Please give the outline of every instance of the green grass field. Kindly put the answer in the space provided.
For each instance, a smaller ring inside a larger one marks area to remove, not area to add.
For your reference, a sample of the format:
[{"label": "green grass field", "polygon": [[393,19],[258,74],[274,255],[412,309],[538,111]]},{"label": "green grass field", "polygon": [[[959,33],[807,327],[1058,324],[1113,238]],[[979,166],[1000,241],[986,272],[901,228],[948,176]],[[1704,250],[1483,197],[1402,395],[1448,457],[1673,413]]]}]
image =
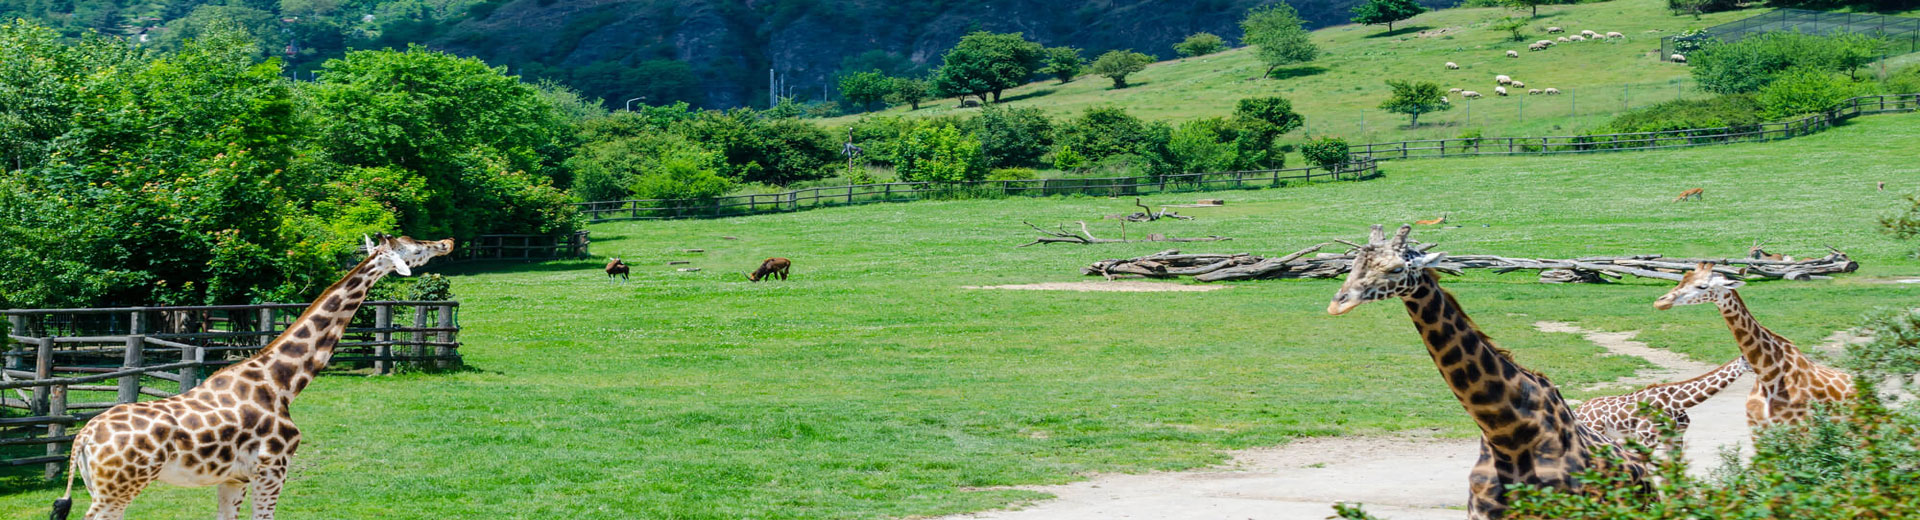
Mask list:
[{"label": "green grass field", "polygon": [[[730,219],[595,224],[595,254],[621,256],[635,267],[631,284],[608,285],[595,260],[453,268],[469,372],[372,378],[344,375],[321,378],[294,404],[306,438],[282,502],[282,518],[887,518],[982,510],[1038,495],[997,486],[1066,482],[1091,472],[1178,469],[1220,462],[1222,449],[1277,445],[1294,438],[1438,428],[1448,435],[1470,435],[1474,427],[1449,395],[1398,304],[1380,302],[1338,318],[1323,312],[1337,280],[1243,282],[1206,293],[1089,293],[969,290],[961,286],[1089,280],[1077,271],[1089,261],[1150,253],[1166,243],[1013,248],[1032,236],[1019,220],[1053,225],[1127,211],[1132,201],[1077,197],[882,204]],[[1920,274],[1914,246],[1876,232],[1873,222],[1920,182],[1909,144],[1920,138],[1920,114],[1868,116],[1826,133],[1785,142],[1579,156],[1391,161],[1380,179],[1267,190],[1157,196],[1152,204],[1225,197],[1223,208],[1189,210],[1198,220],[1130,226],[1129,232],[1234,236],[1234,242],[1183,244],[1188,251],[1280,253],[1332,238],[1361,238],[1368,223],[1396,224],[1447,212],[1463,228],[1417,232],[1446,251],[1556,257],[1603,254],[1738,255],[1757,237],[1779,252],[1807,257],[1831,244],[1853,253],[1863,270],[1828,282],[1755,282],[1743,293],[1764,323],[1806,345],[1882,306],[1913,305],[1920,286],[1874,280]],[[1475,273],[1444,281],[1483,327],[1522,362],[1572,387],[1625,375],[1643,362],[1613,357],[1574,335],[1536,332],[1535,320],[1564,320],[1603,330],[1639,330],[1649,343],[1713,363],[1737,354],[1724,325],[1710,308],[1651,309],[1668,283],[1642,280],[1603,286],[1537,284],[1532,275]],[[36,467],[0,472],[0,519],[42,518],[59,485],[38,482]],[[205,518],[213,512],[213,490],[155,486],[132,509],[142,519]],[[770,255],[795,260],[791,281],[754,284],[739,275]],[[1704,202],[1672,204],[1675,192],[1704,186]],[[682,258],[703,271],[683,274],[664,264]],[[1095,232],[1118,235],[1107,220]]]},{"label": "green grass field", "polygon": [[[1335,135],[1356,143],[1455,137],[1475,129],[1488,136],[1566,135],[1598,125],[1626,109],[1703,93],[1694,90],[1685,66],[1657,61],[1660,37],[1761,14],[1764,8],[1709,14],[1699,19],[1669,14],[1662,0],[1619,0],[1601,3],[1543,6],[1520,42],[1509,41],[1507,32],[1489,27],[1488,21],[1519,12],[1498,8],[1444,9],[1423,14],[1400,24],[1390,34],[1381,26],[1342,25],[1315,31],[1313,37],[1325,54],[1315,62],[1275,72],[1276,79],[1261,79],[1264,68],[1247,47],[1212,55],[1158,63],[1129,78],[1130,87],[1115,91],[1107,78],[1088,75],[1064,85],[1049,80],[1006,91],[1003,101],[1010,106],[1039,107],[1061,117],[1074,115],[1093,105],[1119,104],[1143,119],[1172,122],[1230,114],[1235,101],[1243,97],[1281,95],[1291,100],[1308,121],[1303,132],[1291,135]],[[1408,130],[1406,117],[1376,109],[1390,95],[1384,79],[1418,80],[1483,92],[1487,97],[1472,103],[1454,96],[1455,110],[1422,117],[1422,126]],[[1528,42],[1554,38],[1543,30],[1558,25],[1575,34],[1584,29],[1625,33],[1626,40],[1561,44],[1542,52],[1528,52]],[[1558,96],[1526,96],[1523,89],[1506,98],[1494,97],[1494,75],[1507,74],[1535,88],[1555,87],[1569,94]],[[913,115],[944,115],[978,110],[955,108],[951,99],[927,103]],[[843,116],[823,123],[838,127],[862,116]],[[1508,49],[1520,51],[1518,60],[1503,57]],[[1461,65],[1459,71],[1442,68],[1448,60]],[[906,106],[878,113],[907,114]]]}]

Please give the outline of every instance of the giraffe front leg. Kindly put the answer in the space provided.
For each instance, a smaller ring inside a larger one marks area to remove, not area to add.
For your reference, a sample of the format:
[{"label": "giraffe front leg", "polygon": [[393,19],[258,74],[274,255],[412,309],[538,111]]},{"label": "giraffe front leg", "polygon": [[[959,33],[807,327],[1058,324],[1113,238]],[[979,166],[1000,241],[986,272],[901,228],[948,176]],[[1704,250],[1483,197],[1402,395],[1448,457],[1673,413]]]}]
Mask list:
[{"label": "giraffe front leg", "polygon": [[253,520],[274,520],[278,497],[285,480],[287,464],[285,457],[278,457],[270,461],[262,459],[261,466],[250,483],[252,495]]},{"label": "giraffe front leg", "polygon": [[1478,461],[1469,474],[1469,487],[1470,495],[1468,501],[1469,520],[1486,520],[1499,517],[1504,511],[1505,507],[1504,493],[1505,489],[1500,475],[1491,454],[1491,448],[1486,445],[1483,438],[1480,455]]},{"label": "giraffe front leg", "polygon": [[216,518],[220,520],[237,520],[239,506],[245,499],[245,484],[236,482],[219,484],[217,492],[218,509]]}]

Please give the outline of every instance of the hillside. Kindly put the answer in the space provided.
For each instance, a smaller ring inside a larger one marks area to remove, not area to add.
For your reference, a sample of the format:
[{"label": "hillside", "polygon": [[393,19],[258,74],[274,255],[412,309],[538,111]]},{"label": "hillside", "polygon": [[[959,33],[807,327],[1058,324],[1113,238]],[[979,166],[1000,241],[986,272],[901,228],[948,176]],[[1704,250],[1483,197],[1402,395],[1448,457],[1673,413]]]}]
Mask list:
[{"label": "hillside", "polygon": [[[1662,0],[1617,0],[1603,3],[1543,6],[1519,42],[1510,41],[1506,32],[1489,27],[1490,21],[1514,12],[1496,7],[1435,10],[1402,23],[1391,33],[1378,26],[1339,25],[1315,31],[1313,37],[1325,54],[1315,62],[1275,72],[1276,79],[1260,79],[1263,70],[1250,47],[1208,56],[1159,62],[1128,78],[1129,88],[1116,90],[1105,77],[1085,76],[1063,85],[1049,80],[1007,91],[1007,105],[1038,107],[1063,117],[1097,105],[1118,105],[1145,119],[1172,122],[1229,114],[1236,99],[1277,94],[1288,98],[1307,119],[1306,131],[1292,135],[1327,134],[1363,141],[1450,137],[1477,130],[1486,135],[1544,135],[1582,130],[1628,108],[1695,94],[1686,67],[1656,60],[1659,37],[1760,14],[1762,9],[1709,14],[1699,19],[1669,15]],[[1422,117],[1422,128],[1406,130],[1407,117],[1376,109],[1388,94],[1384,79],[1420,80],[1482,92],[1487,98],[1470,103],[1455,96],[1455,110]],[[1543,32],[1549,26],[1625,33],[1625,41],[1559,44],[1543,52],[1528,52],[1525,43],[1551,37]],[[1533,88],[1555,87],[1566,95],[1495,97],[1493,77],[1506,73]],[[939,100],[910,113],[915,116],[962,114],[978,109],[957,109],[951,100]],[[827,120],[829,125],[841,125],[868,114]],[[909,114],[904,106],[877,115]],[[1503,57],[1509,48],[1521,52],[1517,59]],[[1445,70],[1443,63],[1458,62],[1460,70]]]}]

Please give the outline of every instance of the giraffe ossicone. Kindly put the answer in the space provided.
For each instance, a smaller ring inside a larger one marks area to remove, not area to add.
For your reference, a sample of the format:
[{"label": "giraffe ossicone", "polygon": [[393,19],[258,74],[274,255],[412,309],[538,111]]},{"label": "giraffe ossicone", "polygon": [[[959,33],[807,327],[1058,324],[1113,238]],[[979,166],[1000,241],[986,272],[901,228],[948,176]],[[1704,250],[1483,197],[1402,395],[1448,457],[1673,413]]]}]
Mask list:
[{"label": "giraffe ossicone", "polygon": [[1440,287],[1435,269],[1446,255],[1409,246],[1410,226],[1403,226],[1390,238],[1375,224],[1366,245],[1357,246],[1349,275],[1328,306],[1328,313],[1339,316],[1364,303],[1392,298],[1402,300],[1444,381],[1482,431],[1479,459],[1469,476],[1469,519],[1502,519],[1507,508],[1507,488],[1514,483],[1585,491],[1576,474],[1589,469],[1627,472],[1638,491],[1649,491],[1644,480],[1648,472],[1643,462],[1630,459],[1620,444],[1579,423],[1554,384],[1544,376],[1520,366],[1507,351],[1499,348],[1469,319],[1453,296]]},{"label": "giraffe ossicone", "polygon": [[[212,373],[197,387],[166,399],[116,405],[87,422],[74,438],[66,500],[70,505],[72,479],[82,477],[92,499],[85,516],[86,520],[119,520],[135,497],[154,480],[190,487],[217,486],[217,519],[236,520],[239,506],[251,489],[253,519],[272,520],[292,455],[302,439],[288,411],[291,402],[330,360],[333,349],[374,283],[389,273],[403,274],[453,250],[452,239],[428,242],[384,235],[364,239],[369,256],[326,290],[280,335],[255,355]],[[55,520],[64,518],[56,501]]]}]

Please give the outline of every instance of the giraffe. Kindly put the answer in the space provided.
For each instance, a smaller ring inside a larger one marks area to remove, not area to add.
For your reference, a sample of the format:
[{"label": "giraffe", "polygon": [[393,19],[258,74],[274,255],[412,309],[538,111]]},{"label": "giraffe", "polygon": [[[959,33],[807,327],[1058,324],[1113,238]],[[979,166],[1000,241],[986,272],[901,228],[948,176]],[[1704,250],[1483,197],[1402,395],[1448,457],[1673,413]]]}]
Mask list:
[{"label": "giraffe", "polygon": [[1654,304],[1655,309],[1666,310],[1674,306],[1715,303],[1737,341],[1743,357],[1751,366],[1758,379],[1745,404],[1748,422],[1756,436],[1760,427],[1797,421],[1808,414],[1812,401],[1842,401],[1853,394],[1852,376],[1844,372],[1817,364],[1802,355],[1792,342],[1759,324],[1736,291],[1745,282],[1731,279],[1715,271],[1712,263],[1701,263],[1682,278],[1678,286],[1657,299]]},{"label": "giraffe", "polygon": [[[1656,446],[1662,444],[1655,421],[1640,413],[1639,404],[1644,402],[1659,410],[1676,423],[1676,433],[1684,433],[1690,425],[1689,409],[1707,400],[1751,370],[1749,363],[1743,358],[1738,357],[1715,369],[1685,381],[1654,384],[1624,395],[1598,397],[1581,404],[1574,412],[1576,420],[1590,428],[1604,433],[1616,431],[1631,436],[1647,446]],[[1674,439],[1669,448],[1677,446],[1680,440]]]},{"label": "giraffe", "polygon": [[[1643,487],[1647,469],[1641,462],[1623,457],[1628,454],[1619,444],[1578,423],[1556,387],[1543,375],[1523,368],[1476,327],[1453,296],[1439,286],[1434,267],[1445,253],[1429,253],[1407,245],[1410,226],[1402,226],[1389,241],[1379,225],[1374,225],[1368,244],[1358,247],[1349,276],[1328,306],[1329,314],[1342,315],[1364,303],[1399,297],[1427,346],[1430,355],[1451,390],[1482,431],[1479,460],[1469,476],[1469,520],[1502,519],[1507,509],[1506,487],[1513,484],[1527,484],[1577,490],[1583,489],[1575,474],[1586,469],[1627,470]],[[1604,451],[1623,455],[1617,467],[1599,457]]]},{"label": "giraffe", "polygon": [[187,487],[217,486],[218,519],[234,520],[250,485],[254,520],[272,520],[290,460],[300,442],[300,434],[289,413],[289,404],[328,362],[339,339],[374,283],[390,272],[409,277],[412,268],[452,251],[452,239],[430,242],[382,235],[378,243],[366,240],[369,256],[321,294],[287,330],[253,356],[210,374],[203,384],[173,397],[152,401],[120,404],[91,419],[75,436],[66,496],[55,503],[56,512],[70,504],[73,477],[79,474],[93,500],[84,516],[88,520],[118,520],[135,497],[154,480]]}]

